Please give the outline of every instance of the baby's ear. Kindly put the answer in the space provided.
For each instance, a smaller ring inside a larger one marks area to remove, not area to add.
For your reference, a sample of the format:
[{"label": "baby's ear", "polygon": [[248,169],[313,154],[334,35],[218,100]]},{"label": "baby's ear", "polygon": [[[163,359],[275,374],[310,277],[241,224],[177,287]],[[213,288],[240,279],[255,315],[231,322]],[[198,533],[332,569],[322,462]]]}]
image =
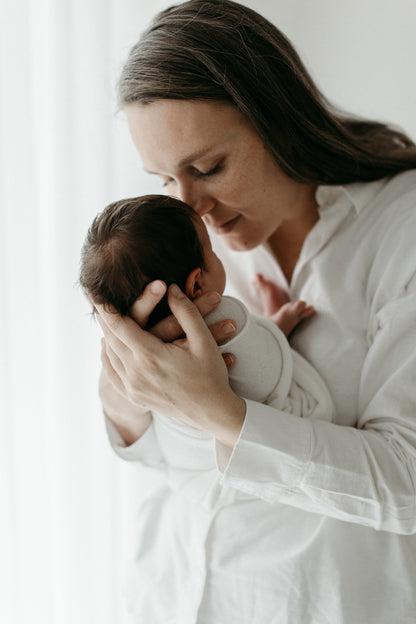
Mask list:
[{"label": "baby's ear", "polygon": [[186,280],[185,285],[185,292],[189,299],[193,300],[197,297],[202,294],[201,285],[201,272],[202,274],[201,268],[196,268],[191,271]]}]

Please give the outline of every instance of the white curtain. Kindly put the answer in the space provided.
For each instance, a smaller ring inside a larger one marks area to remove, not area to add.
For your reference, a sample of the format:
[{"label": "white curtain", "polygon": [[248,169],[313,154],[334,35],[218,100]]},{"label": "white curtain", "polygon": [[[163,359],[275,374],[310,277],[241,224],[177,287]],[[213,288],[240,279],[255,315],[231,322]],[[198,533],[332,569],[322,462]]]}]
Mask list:
[{"label": "white curtain", "polygon": [[0,621],[5,624],[113,624],[123,622],[121,600],[122,556],[129,517],[129,473],[108,448],[97,392],[99,365],[99,332],[89,316],[89,308],[77,284],[80,248],[91,218],[111,200],[151,190],[127,134],[124,121],[116,115],[115,86],[121,62],[159,4],[142,1],[76,0],[7,0],[2,2],[1,27],[0,191],[1,219],[1,345],[0,459],[1,463],[0,564]]},{"label": "white curtain", "polygon": [[[89,317],[89,308],[77,286],[79,251],[88,226],[94,215],[111,201],[131,195],[160,191],[158,183],[145,177],[129,139],[123,117],[116,114],[115,85],[123,59],[153,14],[170,3],[141,0],[1,0],[0,29],[0,281],[0,621],[6,624],[121,624],[127,621],[122,604],[123,561],[129,546],[129,534],[134,528],[133,495],[139,487],[134,470],[117,459],[107,444],[97,392],[100,332]],[[398,122],[416,137],[414,63],[416,10],[413,0],[392,3],[376,0],[335,3],[330,0],[267,1],[245,2],[277,23],[294,41],[326,94],[351,111]]]}]

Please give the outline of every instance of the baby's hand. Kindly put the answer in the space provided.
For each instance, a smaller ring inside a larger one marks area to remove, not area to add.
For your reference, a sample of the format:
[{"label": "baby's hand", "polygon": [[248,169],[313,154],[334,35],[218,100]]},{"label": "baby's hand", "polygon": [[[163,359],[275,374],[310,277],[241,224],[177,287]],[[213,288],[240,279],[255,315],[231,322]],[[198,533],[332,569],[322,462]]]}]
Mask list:
[{"label": "baby's hand", "polygon": [[286,291],[275,283],[269,280],[266,280],[261,274],[257,273],[255,278],[252,283],[252,284],[257,291],[259,293],[263,308],[263,315],[268,318],[270,318],[274,314],[286,303],[290,301],[290,299]]},{"label": "baby's hand", "polygon": [[276,313],[268,318],[276,324],[287,337],[295,328],[300,322],[314,315],[316,310],[311,305],[307,305],[304,301],[296,301],[284,304]]},{"label": "baby's hand", "polygon": [[290,302],[289,297],[286,291],[273,282],[264,278],[261,274],[257,274],[253,284],[260,296],[263,307],[263,315],[275,323],[287,337],[299,323],[315,314],[315,309],[311,306],[302,301]]}]

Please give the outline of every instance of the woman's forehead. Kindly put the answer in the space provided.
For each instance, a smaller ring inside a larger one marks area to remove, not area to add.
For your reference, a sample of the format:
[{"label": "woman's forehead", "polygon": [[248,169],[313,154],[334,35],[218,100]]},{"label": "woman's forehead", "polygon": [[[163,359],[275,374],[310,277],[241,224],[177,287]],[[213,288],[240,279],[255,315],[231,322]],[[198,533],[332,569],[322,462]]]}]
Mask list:
[{"label": "woman's forehead", "polygon": [[214,101],[166,100],[159,100],[149,104],[129,104],[125,108],[131,134],[134,142],[142,158],[145,168],[152,172],[163,173],[163,167],[168,163],[180,168],[205,156],[209,157],[210,152],[227,145],[243,126],[248,123],[240,112],[233,106],[227,103]]}]

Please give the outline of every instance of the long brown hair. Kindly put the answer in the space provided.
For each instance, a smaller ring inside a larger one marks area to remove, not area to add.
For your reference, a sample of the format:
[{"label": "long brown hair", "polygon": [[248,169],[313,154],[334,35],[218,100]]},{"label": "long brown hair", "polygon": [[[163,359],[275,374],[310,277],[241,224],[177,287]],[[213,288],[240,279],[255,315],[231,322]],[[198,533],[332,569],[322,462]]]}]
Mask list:
[{"label": "long brown hair", "polygon": [[134,102],[147,104],[159,99],[218,100],[230,102],[240,110],[255,128],[283,171],[297,181],[316,184],[336,184],[374,180],[416,167],[416,146],[404,133],[379,122],[363,120],[346,115],[332,107],[317,88],[290,42],[277,28],[253,10],[229,0],[191,0],[161,12],[131,51],[119,80],[119,98],[121,106]]}]

